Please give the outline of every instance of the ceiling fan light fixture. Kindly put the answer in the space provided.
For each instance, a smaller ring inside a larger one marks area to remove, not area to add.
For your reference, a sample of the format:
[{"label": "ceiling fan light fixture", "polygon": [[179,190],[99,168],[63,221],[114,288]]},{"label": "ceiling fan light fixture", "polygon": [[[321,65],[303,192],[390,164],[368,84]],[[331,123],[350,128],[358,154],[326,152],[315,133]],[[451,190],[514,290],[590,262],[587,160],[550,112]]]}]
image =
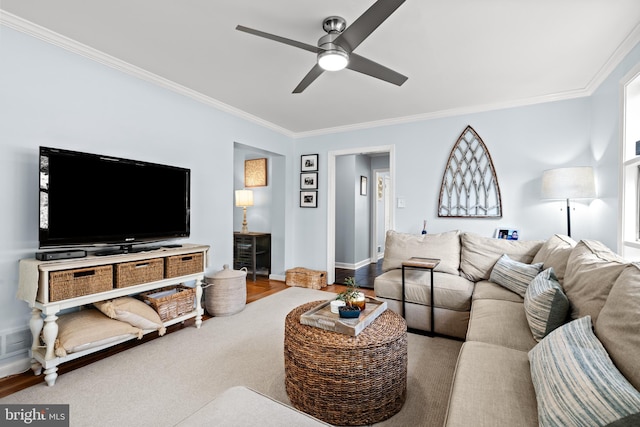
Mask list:
[{"label": "ceiling fan light fixture", "polygon": [[318,53],[318,65],[322,68],[327,71],[338,71],[344,69],[348,64],[349,58],[347,53],[337,49],[335,50],[329,50]]}]

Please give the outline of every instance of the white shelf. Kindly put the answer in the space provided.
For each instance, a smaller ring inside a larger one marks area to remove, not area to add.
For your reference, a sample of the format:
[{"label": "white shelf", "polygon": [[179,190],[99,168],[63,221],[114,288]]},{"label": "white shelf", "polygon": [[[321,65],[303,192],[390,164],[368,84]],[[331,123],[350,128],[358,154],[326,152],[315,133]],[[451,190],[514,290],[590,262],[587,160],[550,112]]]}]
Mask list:
[{"label": "white shelf", "polygon": [[[33,308],[30,326],[33,337],[31,352],[33,371],[39,376],[43,367],[48,386],[53,386],[57,377],[57,366],[61,364],[136,338],[134,335],[100,346],[59,357],[55,356],[54,345],[58,334],[57,315],[62,310],[85,306],[97,302],[140,293],[188,282],[195,282],[195,306],[194,310],[176,318],[163,322],[164,326],[170,326],[195,317],[195,328],[201,327],[204,310],[201,305],[202,290],[209,246],[199,245],[185,245],[179,248],[166,248],[130,254],[103,256],[89,256],[84,258],[59,261],[39,262],[35,260],[22,260],[20,272],[21,276],[20,287],[37,287],[37,296],[35,301],[28,301]],[[58,301],[49,301],[49,277],[51,272],[132,262],[142,260],[173,257],[190,254],[202,254],[202,265],[198,265],[191,273],[184,275],[122,288],[114,288],[107,291]],[[40,346],[40,334],[46,345]],[[153,331],[142,331],[146,334]]]}]

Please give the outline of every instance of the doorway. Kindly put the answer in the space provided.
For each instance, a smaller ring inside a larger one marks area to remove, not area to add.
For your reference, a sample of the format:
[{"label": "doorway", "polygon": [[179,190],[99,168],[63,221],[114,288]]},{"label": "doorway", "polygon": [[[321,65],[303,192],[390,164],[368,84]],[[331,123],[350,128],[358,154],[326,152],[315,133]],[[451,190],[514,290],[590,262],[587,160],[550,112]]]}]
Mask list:
[{"label": "doorway", "polygon": [[[388,145],[386,146],[380,146],[348,149],[332,151],[328,152],[328,188],[327,211],[327,279],[330,284],[335,283],[336,251],[336,159],[337,157],[358,154],[376,155],[387,154],[389,158],[387,196],[390,207],[395,195],[395,145]],[[388,227],[393,228],[395,224],[394,217],[394,210],[389,208],[387,217]],[[370,258],[377,258],[376,251],[370,254]],[[375,188],[370,185],[370,189]],[[375,191],[377,194],[377,187]]]}]

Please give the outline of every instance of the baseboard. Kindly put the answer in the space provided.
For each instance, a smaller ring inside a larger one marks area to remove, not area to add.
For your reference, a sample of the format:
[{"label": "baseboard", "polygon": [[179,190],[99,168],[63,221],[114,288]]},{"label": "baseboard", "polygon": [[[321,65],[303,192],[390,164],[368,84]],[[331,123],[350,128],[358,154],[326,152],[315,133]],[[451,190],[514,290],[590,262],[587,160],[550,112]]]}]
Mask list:
[{"label": "baseboard", "polygon": [[269,276],[269,280],[280,281],[285,282],[286,280],[286,276],[280,275],[270,274]]},{"label": "baseboard", "polygon": [[366,259],[354,264],[346,263],[335,262],[335,268],[354,270],[356,270],[362,267],[366,266],[370,264],[370,259]]},{"label": "baseboard", "polygon": [[5,361],[1,361],[3,365],[0,365],[0,379],[11,375],[19,374],[25,372],[31,368],[31,360],[27,355],[21,356],[23,357],[10,358]]}]

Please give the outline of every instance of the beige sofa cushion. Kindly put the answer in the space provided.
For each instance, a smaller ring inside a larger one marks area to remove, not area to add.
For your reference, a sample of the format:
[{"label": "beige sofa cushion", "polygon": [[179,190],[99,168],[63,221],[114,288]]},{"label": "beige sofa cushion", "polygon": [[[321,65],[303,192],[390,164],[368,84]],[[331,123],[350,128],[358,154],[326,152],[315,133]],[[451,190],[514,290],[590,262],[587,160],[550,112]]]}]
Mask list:
[{"label": "beige sofa cushion", "polygon": [[583,316],[590,315],[594,324],[598,323],[597,318],[615,281],[628,264],[625,260],[621,258],[600,242],[591,240],[581,240],[572,251],[568,261],[563,288],[571,304],[571,317],[575,319]]},{"label": "beige sofa cushion", "polygon": [[595,329],[596,334],[606,349],[616,366],[635,388],[640,390],[640,363],[638,363],[640,352],[640,264],[634,263],[625,268],[613,286],[604,306],[601,311]]},{"label": "beige sofa cushion", "polygon": [[492,268],[501,256],[506,254],[512,259],[523,263],[530,264],[543,243],[542,241],[520,241],[490,238],[471,233],[461,233],[461,254],[460,265],[461,275],[474,282],[489,279]]},{"label": "beige sofa cushion", "polygon": [[568,236],[556,234],[548,239],[542,246],[531,263],[543,263],[543,269],[553,268],[557,279],[562,285],[564,278],[569,256],[577,242]]},{"label": "beige sofa cushion", "polygon": [[[444,308],[459,311],[468,311],[471,306],[471,300],[474,284],[461,276],[438,272],[434,272],[434,293],[435,307]],[[430,275],[429,271],[405,269],[405,288],[406,302],[430,306]],[[384,273],[376,278],[374,282],[374,290],[377,297],[401,301],[402,297],[402,270],[395,269]]]},{"label": "beige sofa cushion", "polygon": [[466,341],[463,345],[458,360],[445,423],[446,427],[493,426],[502,426],[537,427],[538,423],[536,397],[531,378],[527,353],[486,343]]},{"label": "beige sofa cushion", "polygon": [[473,301],[467,336],[467,341],[478,341],[526,352],[533,348],[537,343],[532,334],[528,324],[522,303],[507,301],[485,299]]},{"label": "beige sofa cushion", "polygon": [[400,268],[402,262],[412,257],[436,258],[441,260],[439,264],[434,270],[437,271],[458,275],[460,263],[460,232],[457,230],[436,234],[417,235],[389,230],[386,235],[384,256],[382,268],[383,271]]},{"label": "beige sofa cushion", "polygon": [[482,299],[489,299],[510,301],[523,303],[523,298],[514,292],[507,289],[493,282],[485,280],[481,280],[475,284],[472,300],[474,301]]}]

